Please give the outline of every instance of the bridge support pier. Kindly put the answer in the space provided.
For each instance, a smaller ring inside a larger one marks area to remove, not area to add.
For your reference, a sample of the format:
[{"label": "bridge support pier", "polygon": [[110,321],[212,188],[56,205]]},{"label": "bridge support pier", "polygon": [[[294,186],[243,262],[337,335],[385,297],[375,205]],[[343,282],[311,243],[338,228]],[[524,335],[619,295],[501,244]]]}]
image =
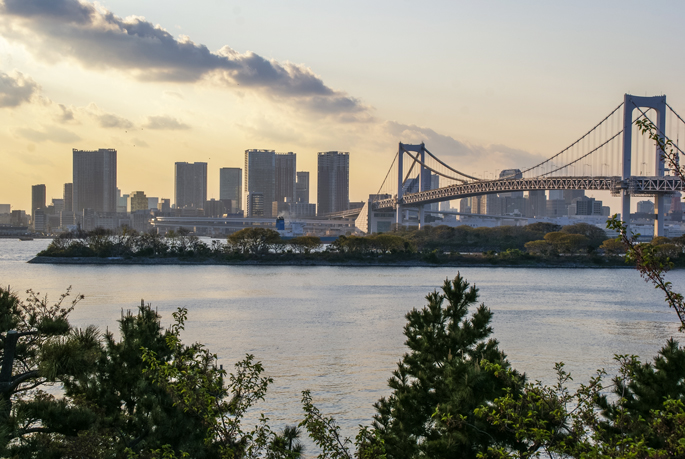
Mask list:
[{"label": "bridge support pier", "polygon": [[397,229],[400,229],[403,223],[402,214],[403,210],[401,205],[398,204],[396,210],[396,221]]},{"label": "bridge support pier", "polygon": [[622,205],[621,210],[621,219],[625,224],[628,235],[630,235],[630,214],[631,202],[630,195],[628,190],[623,190],[622,194],[621,205]]},{"label": "bridge support pier", "polygon": [[667,209],[664,208],[664,195],[660,194],[655,196],[654,204],[655,206],[655,217],[654,236],[664,236],[665,234],[664,222]]},{"label": "bridge support pier", "polygon": [[422,205],[420,206],[419,207],[418,224],[418,228],[421,229],[423,228],[424,224],[424,206]]}]

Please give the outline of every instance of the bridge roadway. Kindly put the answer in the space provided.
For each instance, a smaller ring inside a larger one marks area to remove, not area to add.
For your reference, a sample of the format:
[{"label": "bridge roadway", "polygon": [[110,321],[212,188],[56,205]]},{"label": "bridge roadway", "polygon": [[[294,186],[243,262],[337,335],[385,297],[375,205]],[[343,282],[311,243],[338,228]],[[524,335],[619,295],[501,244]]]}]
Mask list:
[{"label": "bridge roadway", "polygon": [[405,194],[398,199],[396,197],[375,201],[372,206],[373,210],[395,210],[398,205],[411,207],[462,198],[495,193],[501,193],[517,191],[552,190],[598,190],[609,191],[616,196],[626,191],[629,195],[638,196],[649,196],[663,194],[670,194],[685,190],[684,184],[678,177],[670,176],[633,176],[623,180],[620,176],[592,177],[561,177],[539,178],[505,179],[486,181],[477,181],[461,184],[456,184],[431,190]]}]

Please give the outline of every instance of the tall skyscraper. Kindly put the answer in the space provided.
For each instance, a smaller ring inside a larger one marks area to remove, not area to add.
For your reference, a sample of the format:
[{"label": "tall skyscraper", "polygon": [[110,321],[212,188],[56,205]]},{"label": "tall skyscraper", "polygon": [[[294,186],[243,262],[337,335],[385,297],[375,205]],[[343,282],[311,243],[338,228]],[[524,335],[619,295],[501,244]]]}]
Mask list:
[{"label": "tall skyscraper", "polygon": [[32,197],[31,216],[35,215],[35,211],[38,209],[46,209],[46,187],[43,183],[38,185],[32,185]]},{"label": "tall skyscraper", "polygon": [[117,204],[116,184],[117,180],[117,151],[113,149],[101,149],[94,151],[90,151],[73,149],[73,180],[72,193],[73,211],[79,213],[86,209],[91,209],[97,212],[116,212]]},{"label": "tall skyscraper", "polygon": [[[239,168],[220,168],[220,194],[219,199],[224,202],[225,208],[230,212],[236,212],[242,209],[242,170]],[[231,201],[230,209],[228,209],[228,201]]]},{"label": "tall skyscraper", "polygon": [[296,194],[295,201],[298,203],[302,203],[309,204],[309,172],[300,171],[296,173]]},{"label": "tall skyscraper", "polygon": [[276,153],[272,150],[264,150],[252,149],[245,151],[244,186],[245,196],[247,197],[252,194],[258,194],[262,197],[255,196],[254,201],[254,205],[247,206],[248,216],[253,216],[256,211],[263,214],[259,216],[271,217],[272,204],[275,200],[276,189],[275,186],[275,161]]},{"label": "tall skyscraper", "polygon": [[73,211],[73,183],[65,183],[63,192],[64,206],[64,211],[70,212]]},{"label": "tall skyscraper", "polygon": [[202,209],[207,199],[207,163],[203,162],[192,163],[182,162],[175,162],[175,200],[176,208],[181,209],[185,208]]},{"label": "tall skyscraper", "polygon": [[330,152],[318,152],[318,176],[317,199],[318,215],[324,215],[328,213],[347,210],[349,205],[349,152],[328,151]]},{"label": "tall skyscraper", "polygon": [[278,154],[275,155],[275,201],[282,204],[286,199],[290,202],[295,202],[296,188],[296,154],[289,152],[288,153]]}]

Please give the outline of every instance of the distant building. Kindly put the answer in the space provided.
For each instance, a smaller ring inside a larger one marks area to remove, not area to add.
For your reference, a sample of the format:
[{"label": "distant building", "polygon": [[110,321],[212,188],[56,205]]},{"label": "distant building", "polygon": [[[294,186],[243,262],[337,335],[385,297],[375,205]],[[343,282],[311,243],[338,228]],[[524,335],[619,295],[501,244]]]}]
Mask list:
[{"label": "distant building", "polygon": [[565,199],[549,199],[546,204],[546,216],[550,218],[556,218],[563,217],[567,215],[567,207]]},{"label": "distant building", "polygon": [[310,172],[300,171],[296,173],[296,195],[295,199],[296,203],[309,203],[309,199],[310,179]]},{"label": "distant building", "polygon": [[[272,204],[275,200],[276,191],[275,180],[275,160],[276,155],[273,150],[262,150],[252,149],[245,151],[244,188],[247,198],[248,216],[255,216],[253,212],[258,212],[265,217],[271,217]],[[250,203],[251,199],[257,201]],[[261,194],[261,198],[256,196]]]},{"label": "distant building", "polygon": [[47,215],[44,208],[36,208],[32,216],[32,222],[33,230],[37,232],[42,232],[47,230]]},{"label": "distant building", "polygon": [[32,204],[31,211],[32,217],[37,209],[46,209],[46,187],[43,183],[38,185],[32,185]]},{"label": "distant building", "polygon": [[73,211],[73,183],[65,183],[63,189],[64,211],[71,212]]},{"label": "distant building", "polygon": [[526,213],[527,217],[536,218],[546,217],[547,203],[546,192],[543,190],[532,190],[528,192],[528,208]]},{"label": "distant building", "polygon": [[298,202],[290,204],[290,216],[294,218],[308,218],[316,216],[316,204],[310,203]]},{"label": "distant building", "polygon": [[224,203],[224,207],[230,212],[236,212],[242,209],[242,170],[239,168],[220,168],[220,192],[219,199]]},{"label": "distant building", "polygon": [[349,201],[349,152],[328,151],[330,152],[318,152],[318,172],[317,199],[318,215],[324,215],[329,213],[342,211],[348,209]]},{"label": "distant building", "polygon": [[292,152],[286,153],[277,153],[275,156],[275,196],[274,201],[279,202],[284,202],[287,200],[290,202],[295,202],[296,190],[296,154]]},{"label": "distant building", "polygon": [[131,213],[139,211],[145,211],[149,210],[148,202],[148,198],[143,191],[136,191],[131,194],[130,199],[130,211]]},{"label": "distant building", "polygon": [[205,216],[212,218],[219,218],[223,216],[225,212],[224,209],[224,205],[222,200],[211,199],[205,202],[204,207]]},{"label": "distant building", "polygon": [[11,205],[9,204],[0,204],[0,214],[10,214],[11,210]]},{"label": "distant building", "polygon": [[175,203],[177,209],[189,208],[192,209],[202,209],[207,198],[207,163],[203,162],[190,163],[184,162],[175,162]]},{"label": "distant building", "polygon": [[564,198],[563,190],[550,190],[549,193],[549,200],[563,200]]},{"label": "distant building", "polygon": [[[265,210],[265,201],[263,193],[255,192],[250,192],[247,197],[247,211],[248,217],[265,217]],[[269,208],[269,215],[271,212],[271,208]]]},{"label": "distant building", "polygon": [[116,212],[117,208],[116,190],[117,176],[117,151],[113,149],[101,149],[94,151],[90,151],[73,149],[73,181],[72,192],[73,212],[80,213],[85,209],[92,209],[97,212]]},{"label": "distant building", "polygon": [[158,197],[148,197],[148,209],[152,210],[153,208],[154,210],[158,209],[159,199]]},{"label": "distant building", "polygon": [[471,204],[473,198],[461,198],[459,202],[459,212],[462,213],[472,213],[472,209]]},{"label": "distant building", "polygon": [[158,203],[158,205],[157,209],[161,212],[163,213],[167,213],[171,211],[171,208],[170,199],[166,198],[162,198]]},{"label": "distant building", "polygon": [[654,214],[655,209],[653,201],[645,200],[643,201],[638,201],[637,204],[637,213]]},{"label": "distant building", "polygon": [[563,198],[565,201],[567,206],[572,204],[573,200],[577,198],[581,198],[585,197],[585,190],[562,190],[563,194]]}]

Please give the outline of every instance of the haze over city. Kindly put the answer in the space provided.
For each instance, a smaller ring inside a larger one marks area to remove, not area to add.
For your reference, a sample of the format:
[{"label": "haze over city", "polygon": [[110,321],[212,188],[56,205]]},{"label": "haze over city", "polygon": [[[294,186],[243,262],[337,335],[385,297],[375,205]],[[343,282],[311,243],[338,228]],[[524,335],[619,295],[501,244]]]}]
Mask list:
[{"label": "haze over city", "polygon": [[[262,148],[298,153],[298,169],[315,171],[317,151],[350,151],[350,200],[359,201],[376,191],[397,149],[397,142],[425,142],[434,151],[468,173],[479,176],[505,169],[533,164],[565,147],[621,101],[624,92],[640,95],[667,94],[674,108],[682,107],[685,95],[680,80],[683,31],[678,22],[684,7],[679,2],[667,2],[654,9],[637,2],[583,2],[560,6],[535,2],[437,3],[429,5],[389,2],[319,4],[315,2],[251,2],[109,1],[101,2],[6,0],[2,7],[0,34],[0,115],[3,125],[1,159],[5,173],[0,184],[0,200],[17,208],[30,209],[30,184],[46,183],[49,197],[60,197],[63,184],[70,181],[72,149],[116,148],[118,152],[119,187],[126,192],[143,188],[149,196],[170,197],[173,191],[173,163],[181,160],[208,162],[208,196],[218,196],[218,168],[242,166],[245,149]],[[643,39],[643,30],[666,31],[660,39]]]}]

